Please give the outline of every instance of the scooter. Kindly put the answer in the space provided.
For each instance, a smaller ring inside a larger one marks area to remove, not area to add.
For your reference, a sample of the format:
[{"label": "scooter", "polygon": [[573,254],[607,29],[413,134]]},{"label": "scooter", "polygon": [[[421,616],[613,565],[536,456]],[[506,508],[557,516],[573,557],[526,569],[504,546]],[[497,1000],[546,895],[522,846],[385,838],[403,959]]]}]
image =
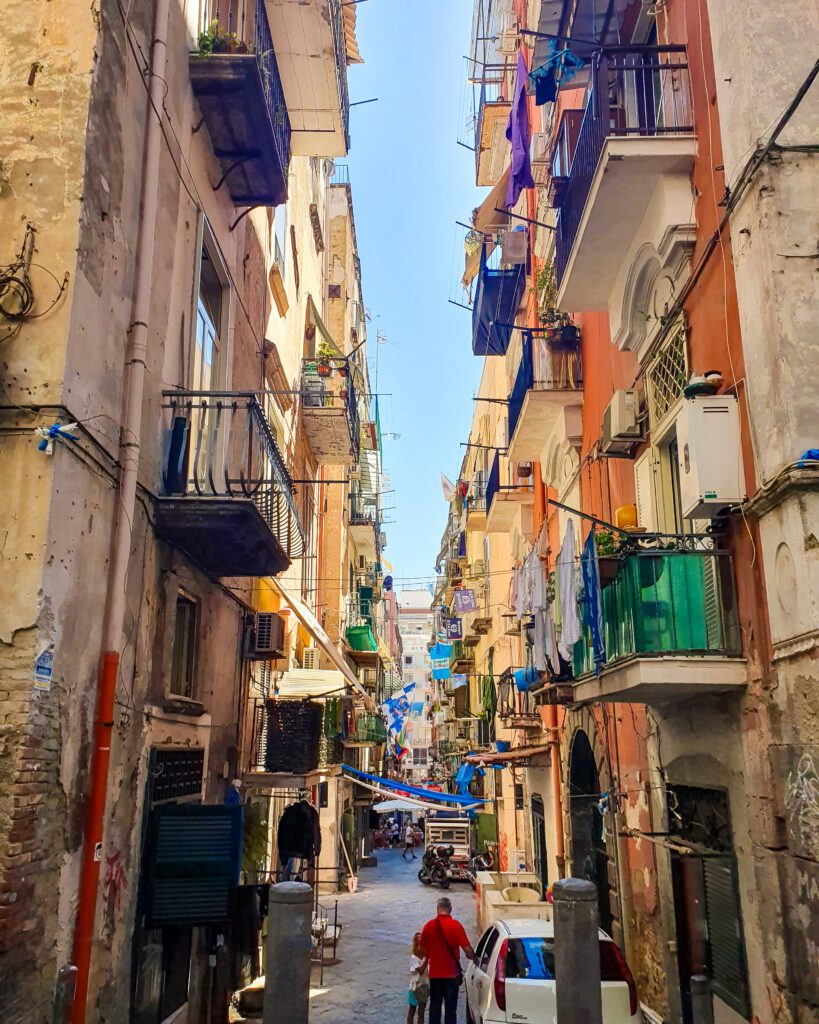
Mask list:
[{"label": "scooter", "polygon": [[421,867],[418,872],[418,878],[425,885],[437,884],[441,889],[448,889],[450,885],[449,868],[450,861],[455,849],[451,846],[437,846],[428,848],[424,853]]},{"label": "scooter", "polygon": [[469,881],[473,890],[477,889],[477,873],[481,871],[490,871],[494,867],[495,859],[491,846],[482,853],[477,854],[470,859],[468,870]]}]

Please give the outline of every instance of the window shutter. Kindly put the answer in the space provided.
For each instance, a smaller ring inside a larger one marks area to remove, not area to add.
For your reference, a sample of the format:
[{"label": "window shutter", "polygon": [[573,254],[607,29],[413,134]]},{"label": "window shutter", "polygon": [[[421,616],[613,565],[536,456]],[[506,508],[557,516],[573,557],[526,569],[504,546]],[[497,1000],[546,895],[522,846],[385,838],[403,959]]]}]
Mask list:
[{"label": "window shutter", "polygon": [[655,452],[650,446],[646,452],[637,459],[634,464],[635,486],[638,523],[650,533],[657,532],[657,519],[655,493]]},{"label": "window shutter", "polygon": [[223,806],[192,804],[158,806],[153,810],[148,885],[147,914],[149,927],[186,926],[220,923],[227,920],[229,892],[238,884],[242,845],[242,807],[238,805]]},{"label": "window shutter", "polygon": [[709,966],[713,992],[744,1017],[750,1018],[750,1011],[744,945],[738,896],[735,864],[732,858],[707,857],[702,860],[705,895]]}]

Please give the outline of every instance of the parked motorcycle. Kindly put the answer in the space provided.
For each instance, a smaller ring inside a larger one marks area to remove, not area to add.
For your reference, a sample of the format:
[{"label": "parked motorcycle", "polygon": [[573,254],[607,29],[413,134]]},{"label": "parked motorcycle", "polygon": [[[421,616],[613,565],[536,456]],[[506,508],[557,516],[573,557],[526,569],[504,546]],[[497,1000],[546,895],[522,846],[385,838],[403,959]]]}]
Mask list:
[{"label": "parked motorcycle", "polygon": [[449,869],[450,861],[455,849],[451,846],[435,846],[427,849],[422,857],[422,864],[418,872],[418,878],[425,885],[437,884],[441,889],[448,889],[450,885]]},{"label": "parked motorcycle", "polygon": [[481,871],[491,871],[495,864],[495,859],[491,845],[482,853],[478,853],[470,859],[468,870],[469,881],[474,891],[477,886],[477,873]]}]

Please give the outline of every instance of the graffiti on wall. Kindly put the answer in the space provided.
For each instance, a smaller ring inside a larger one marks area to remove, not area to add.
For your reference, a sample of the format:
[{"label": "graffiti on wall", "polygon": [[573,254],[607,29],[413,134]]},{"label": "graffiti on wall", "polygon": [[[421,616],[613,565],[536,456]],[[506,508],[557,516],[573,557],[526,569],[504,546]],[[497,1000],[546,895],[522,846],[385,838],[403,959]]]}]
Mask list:
[{"label": "graffiti on wall", "polygon": [[788,814],[788,827],[796,844],[808,851],[814,852],[819,850],[819,775],[813,755],[809,751],[804,751],[793,769],[788,772],[785,793],[785,802]]}]

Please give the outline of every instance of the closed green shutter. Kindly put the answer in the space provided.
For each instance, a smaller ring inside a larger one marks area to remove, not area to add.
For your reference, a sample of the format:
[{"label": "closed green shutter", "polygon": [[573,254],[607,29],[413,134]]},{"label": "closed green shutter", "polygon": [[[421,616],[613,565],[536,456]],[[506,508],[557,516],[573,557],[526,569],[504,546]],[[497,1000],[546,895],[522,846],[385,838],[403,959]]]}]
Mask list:
[{"label": "closed green shutter", "polygon": [[750,1012],[746,965],[738,895],[735,863],[733,858],[705,857],[702,862],[705,894],[709,965],[713,992],[744,1017],[749,1018]]},{"label": "closed green shutter", "polygon": [[182,804],[156,807],[152,814],[148,872],[147,925],[152,928],[175,925],[186,926],[221,923],[227,920],[229,892],[238,884],[242,841],[242,807],[238,805],[224,806]]}]

